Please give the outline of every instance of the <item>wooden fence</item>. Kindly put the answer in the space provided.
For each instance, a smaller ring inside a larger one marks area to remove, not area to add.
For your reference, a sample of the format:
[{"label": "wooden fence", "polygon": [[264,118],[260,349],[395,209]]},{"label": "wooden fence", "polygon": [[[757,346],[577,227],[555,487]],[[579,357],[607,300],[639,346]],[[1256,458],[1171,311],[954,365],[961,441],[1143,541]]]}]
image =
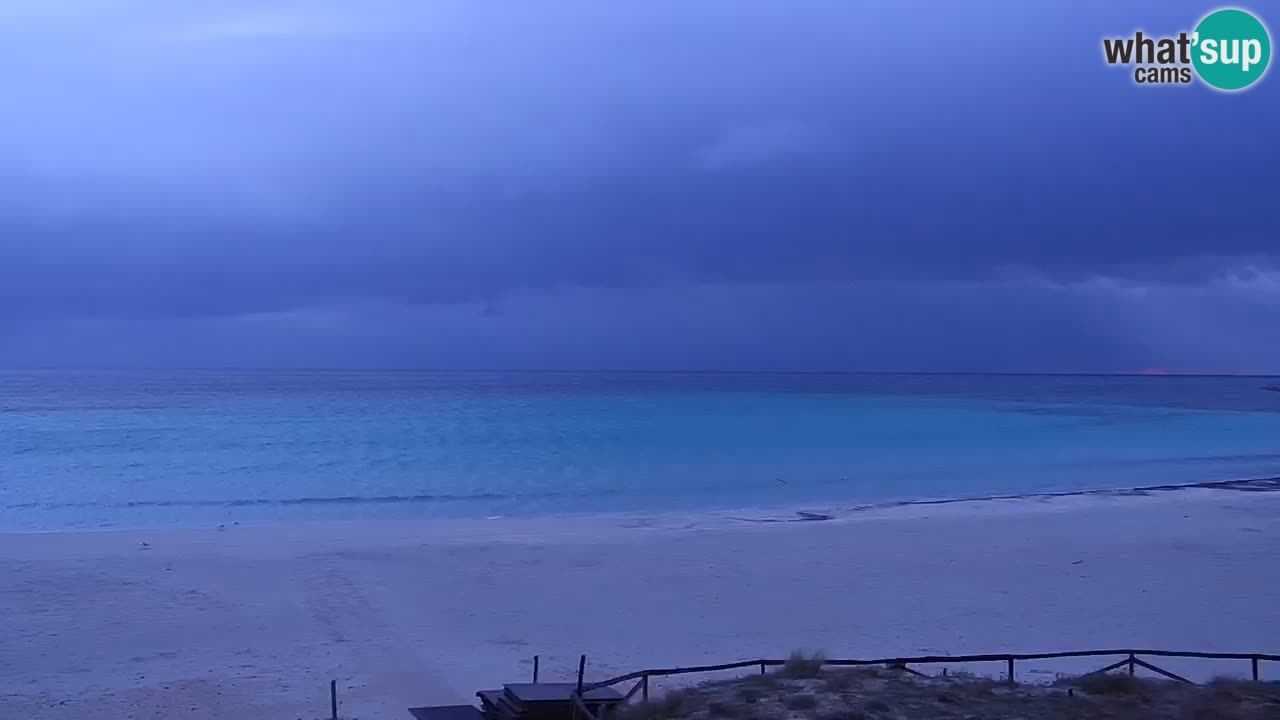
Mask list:
[{"label": "wooden fence", "polygon": [[[1113,649],[1047,653],[958,655],[952,656],[940,655],[870,659],[822,659],[822,667],[884,666],[918,675],[924,675],[909,666],[916,665],[998,662],[1006,663],[1007,683],[1015,686],[1015,662],[1020,661],[1091,657],[1123,657],[1118,661],[1093,671],[1089,675],[1108,672],[1127,667],[1130,676],[1140,667],[1175,681],[1194,684],[1190,680],[1146,661],[1139,656],[1220,660],[1250,660],[1252,680],[1258,681],[1260,661],[1280,662],[1280,655],[1253,653],[1223,653],[1137,649]],[[583,701],[583,693],[632,681],[637,681],[623,694],[626,702],[639,693],[644,701],[649,700],[650,678],[757,668],[762,675],[771,667],[780,667],[788,664],[787,660],[761,659],[714,665],[646,669],[592,683],[584,683],[586,658],[585,654],[580,657],[574,703],[576,710],[592,720],[604,720],[594,716]]]}]

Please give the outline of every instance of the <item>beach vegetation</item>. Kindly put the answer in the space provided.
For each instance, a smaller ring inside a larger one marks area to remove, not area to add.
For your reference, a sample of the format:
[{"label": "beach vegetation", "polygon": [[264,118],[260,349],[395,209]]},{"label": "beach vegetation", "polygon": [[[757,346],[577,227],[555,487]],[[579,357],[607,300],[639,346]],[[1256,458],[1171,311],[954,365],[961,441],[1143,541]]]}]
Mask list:
[{"label": "beach vegetation", "polygon": [[740,720],[753,717],[751,709],[742,703],[738,702],[719,700],[714,700],[707,703],[707,712],[710,718],[731,718]]},{"label": "beach vegetation", "polygon": [[650,703],[626,707],[620,720],[921,720],[976,718],[987,720],[1208,720],[1259,720],[1280,716],[1280,684],[1221,679],[1201,686],[1118,673],[1102,673],[1060,678],[1055,683],[1010,685],[998,679],[961,673],[923,677],[886,667],[861,667],[813,677],[812,655],[805,655],[805,677],[789,677],[785,666],[768,675],[707,683],[668,693]]},{"label": "beach vegetation", "polygon": [[786,662],[777,673],[781,676],[790,679],[808,679],[820,677],[826,658],[821,652],[808,653],[798,650],[792,652]]},{"label": "beach vegetation", "polygon": [[1095,673],[1069,679],[1059,680],[1056,684],[1075,686],[1087,693],[1095,695],[1137,695],[1146,692],[1155,681],[1120,673]]},{"label": "beach vegetation", "polygon": [[790,696],[785,699],[784,703],[787,709],[797,711],[815,709],[818,705],[818,700],[813,694],[803,693]]},{"label": "beach vegetation", "polygon": [[839,692],[853,688],[860,684],[862,680],[858,672],[845,670],[827,673],[823,675],[824,683],[827,689],[833,692]]},{"label": "beach vegetation", "polygon": [[707,707],[710,703],[704,694],[688,689],[675,689],[665,693],[650,702],[635,704],[625,707],[623,715],[624,720],[670,720],[691,715]]},{"label": "beach vegetation", "polygon": [[757,687],[747,686],[738,689],[737,695],[739,700],[745,703],[753,704],[759,701],[763,695],[763,691]]}]

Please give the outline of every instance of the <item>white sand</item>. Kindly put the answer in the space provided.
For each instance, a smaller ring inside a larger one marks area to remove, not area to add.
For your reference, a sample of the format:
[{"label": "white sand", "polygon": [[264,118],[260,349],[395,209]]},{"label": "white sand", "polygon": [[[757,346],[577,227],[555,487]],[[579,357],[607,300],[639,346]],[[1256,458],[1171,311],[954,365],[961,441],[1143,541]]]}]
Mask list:
[{"label": "white sand", "polygon": [[[167,718],[263,719],[328,717],[327,681],[338,678],[344,717],[409,719],[406,706],[470,701],[475,690],[528,678],[532,654],[542,654],[544,679],[570,678],[579,652],[588,653],[594,678],[646,667],[783,656],[794,647],[822,648],[832,656],[865,657],[901,654],[1059,650],[1119,646],[1280,653],[1280,494],[1188,489],[1145,497],[1082,497],[905,507],[862,512],[824,523],[746,524],[722,517],[334,524],[271,527],[0,536],[0,717],[5,720]],[[1054,670],[1083,669],[1042,663],[1018,668],[1028,681]],[[1173,668],[1202,676],[1248,669],[1226,665]],[[1280,664],[1263,672],[1280,679]]]}]

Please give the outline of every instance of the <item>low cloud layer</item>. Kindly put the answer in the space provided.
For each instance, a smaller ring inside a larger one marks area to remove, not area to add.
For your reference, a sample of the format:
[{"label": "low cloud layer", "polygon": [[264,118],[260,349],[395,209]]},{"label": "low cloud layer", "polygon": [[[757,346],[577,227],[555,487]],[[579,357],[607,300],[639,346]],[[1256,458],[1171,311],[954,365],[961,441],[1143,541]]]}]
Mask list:
[{"label": "low cloud layer", "polygon": [[7,90],[0,156],[0,365],[286,365],[418,367],[591,367],[1104,371],[1162,367],[1188,371],[1280,371],[1280,252],[1274,121],[1280,102],[1269,78],[1253,91],[1228,97],[1200,87],[1139,88],[1099,57],[1102,35],[1186,30],[1204,10],[1190,0],[1091,7],[996,2],[746,3],[713,0],[607,5],[576,0],[490,9],[464,2],[313,1],[141,3],[130,0],[18,0],[0,8],[0,81]]}]

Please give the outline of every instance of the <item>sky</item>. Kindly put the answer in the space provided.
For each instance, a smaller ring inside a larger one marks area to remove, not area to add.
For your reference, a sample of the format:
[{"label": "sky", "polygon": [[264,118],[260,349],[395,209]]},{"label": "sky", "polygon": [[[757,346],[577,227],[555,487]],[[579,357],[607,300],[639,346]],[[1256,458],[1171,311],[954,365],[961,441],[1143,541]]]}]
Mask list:
[{"label": "sky", "polygon": [[1185,0],[966,0],[702,0],[483,2],[459,0],[4,0],[0,19],[0,366],[396,368],[1280,373],[1280,138],[1280,78],[1273,72],[1246,93],[1222,94],[1201,85],[1139,88],[1128,70],[1103,63],[1101,38],[1188,30],[1215,4]]}]

